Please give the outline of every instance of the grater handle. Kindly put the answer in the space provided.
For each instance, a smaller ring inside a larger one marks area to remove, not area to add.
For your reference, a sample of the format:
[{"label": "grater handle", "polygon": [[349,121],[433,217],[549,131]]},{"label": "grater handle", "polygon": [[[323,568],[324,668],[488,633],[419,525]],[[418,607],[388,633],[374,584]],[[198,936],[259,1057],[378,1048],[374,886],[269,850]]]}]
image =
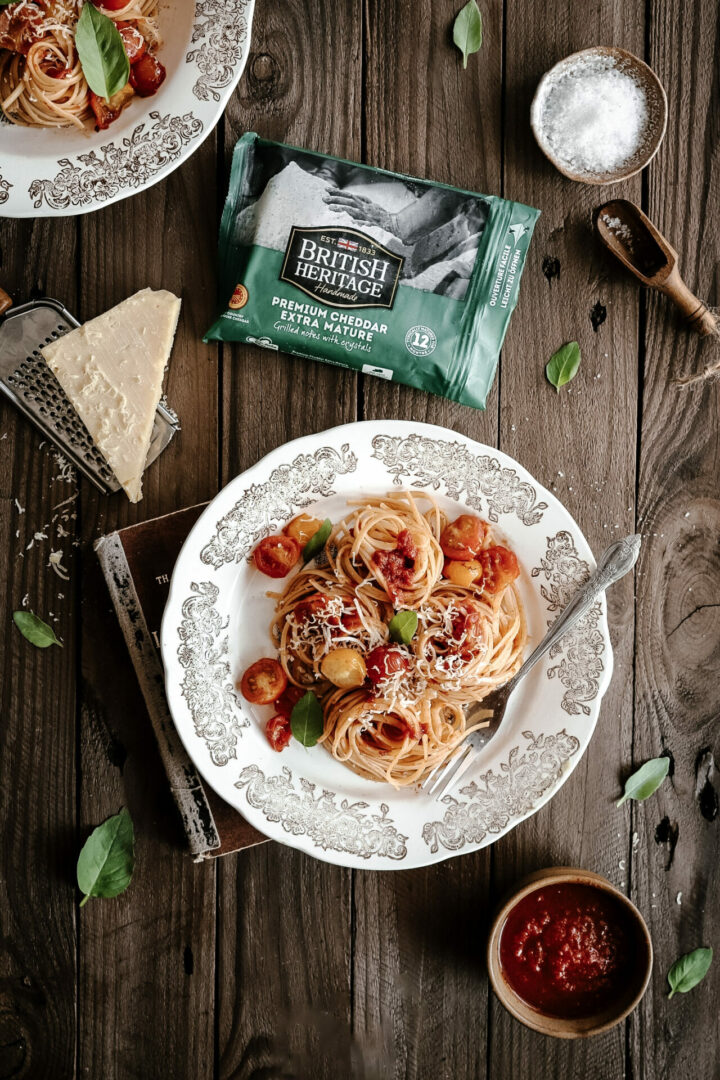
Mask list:
[{"label": "grater handle", "polygon": [[1,316],[12,307],[13,301],[12,299],[6,291],[0,287],[0,316]]}]

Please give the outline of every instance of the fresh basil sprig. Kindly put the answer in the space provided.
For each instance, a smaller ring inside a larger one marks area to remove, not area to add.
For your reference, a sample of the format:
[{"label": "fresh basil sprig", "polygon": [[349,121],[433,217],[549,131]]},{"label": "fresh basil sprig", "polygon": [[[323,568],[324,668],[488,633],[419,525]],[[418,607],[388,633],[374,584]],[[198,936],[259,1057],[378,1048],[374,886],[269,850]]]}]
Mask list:
[{"label": "fresh basil sprig", "polygon": [[329,518],[326,518],[318,529],[307,542],[304,547],[302,553],[303,562],[307,563],[322,551],[329,537],[332,530],[332,524]]},{"label": "fresh basil sprig", "polygon": [[129,812],[124,807],[118,814],[109,818],[93,830],[81,850],[77,864],[77,882],[83,896],[80,906],[84,905],[90,897],[114,897],[125,891],[130,884],[134,867],[134,830]]},{"label": "fresh basil sprig", "polygon": [[668,973],[667,978],[670,988],[669,999],[673,997],[675,993],[686,993],[695,987],[706,975],[712,962],[713,954],[713,948],[700,947],[681,957],[673,964]]},{"label": "fresh basil sprig", "polygon": [[659,757],[646,762],[627,779],[622,796],[616,805],[620,806],[628,799],[643,801],[652,795],[659,787],[667,775],[670,767],[670,757]]},{"label": "fresh basil sprig", "polygon": [[62,648],[62,644],[58,639],[50,626],[32,612],[19,610],[13,613],[13,619],[20,632],[30,643],[39,648],[46,648],[52,645],[57,645]]},{"label": "fresh basil sprig", "polygon": [[453,42],[461,52],[463,56],[463,69],[467,68],[468,56],[476,52],[481,48],[483,37],[483,28],[482,17],[479,9],[476,0],[469,0],[455,18],[453,29]]},{"label": "fresh basil sprig", "polygon": [[76,29],[75,43],[85,78],[91,90],[100,97],[108,99],[125,87],[129,79],[130,71],[129,60],[120,34],[114,21],[100,11],[90,2],[86,2],[83,7]]},{"label": "fresh basil sprig", "polygon": [[397,643],[407,645],[411,642],[416,632],[418,624],[418,617],[415,611],[409,610],[401,610],[395,614],[388,624],[390,639]]},{"label": "fresh basil sprig", "polygon": [[323,732],[323,715],[321,706],[313,691],[308,691],[296,704],[292,711],[290,722],[292,734],[303,746],[310,747],[315,745]]},{"label": "fresh basil sprig", "polygon": [[546,375],[548,380],[556,389],[558,393],[561,387],[573,379],[577,373],[581,360],[581,353],[577,341],[572,341],[564,345],[555,352],[546,366]]}]

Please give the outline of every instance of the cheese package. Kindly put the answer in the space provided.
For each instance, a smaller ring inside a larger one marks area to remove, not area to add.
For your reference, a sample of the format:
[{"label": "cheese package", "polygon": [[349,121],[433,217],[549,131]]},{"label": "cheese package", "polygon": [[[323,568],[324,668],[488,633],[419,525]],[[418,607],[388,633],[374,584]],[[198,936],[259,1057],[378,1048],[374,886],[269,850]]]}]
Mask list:
[{"label": "cheese package", "polygon": [[250,342],[403,383],[484,409],[509,320],[518,298],[520,280],[538,211],[520,203],[413,178],[264,140],[250,132],[237,142],[220,233],[220,313],[204,340]]},{"label": "cheese package", "polygon": [[163,377],[173,344],[181,303],[179,298],[167,291],[146,288],[80,327],[41,349],[41,353],[84,423],[96,447],[103,455],[132,503],[141,500],[142,477],[152,434],[156,411],[162,392]]}]

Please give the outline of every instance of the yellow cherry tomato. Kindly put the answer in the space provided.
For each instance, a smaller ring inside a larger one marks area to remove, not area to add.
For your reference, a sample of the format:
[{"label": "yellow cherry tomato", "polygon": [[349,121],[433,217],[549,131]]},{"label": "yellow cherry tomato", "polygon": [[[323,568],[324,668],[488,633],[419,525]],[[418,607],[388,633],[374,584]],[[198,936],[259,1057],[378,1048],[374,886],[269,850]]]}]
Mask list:
[{"label": "yellow cherry tomato", "polygon": [[366,664],[360,653],[353,649],[340,647],[329,651],[321,663],[321,672],[323,676],[336,686],[343,689],[357,687],[363,684],[367,675]]},{"label": "yellow cherry tomato", "polygon": [[303,548],[320,527],[323,522],[307,514],[300,514],[294,518],[287,524],[283,530],[285,534],[293,539]]}]

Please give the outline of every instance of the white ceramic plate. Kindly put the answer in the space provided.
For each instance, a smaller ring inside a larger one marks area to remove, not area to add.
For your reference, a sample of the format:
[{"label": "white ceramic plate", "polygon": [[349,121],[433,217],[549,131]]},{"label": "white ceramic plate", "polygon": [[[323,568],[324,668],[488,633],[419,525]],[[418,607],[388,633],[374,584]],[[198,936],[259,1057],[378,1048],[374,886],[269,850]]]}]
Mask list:
[{"label": "white ceramic plate", "polygon": [[249,51],[254,0],[161,0],[159,15],[163,46],[159,56],[167,70],[167,78],[157,94],[145,99],[136,97],[107,131],[96,132],[89,126],[87,134],[68,129],[36,129],[0,122],[0,217],[64,216],[85,213],[133,195],[160,181],[190,156],[214,128],[242,74]]},{"label": "white ceramic plate", "polygon": [[457,790],[439,802],[422,793],[365,780],[332,758],[322,747],[306,749],[294,740],[280,755],[270,748],[263,730],[272,708],[251,706],[234,690],[234,681],[253,660],[275,653],[268,633],[274,604],[267,597],[268,581],[247,559],[260,538],[275,531],[301,510],[336,521],[344,514],[347,499],[405,488],[430,490],[453,516],[468,507],[494,523],[494,532],[516,552],[522,567],[520,588],[528,619],[530,645],[536,644],[594,566],[591,550],[569,513],[517,463],[500,452],[440,427],[399,421],[367,421],[302,438],[278,448],[225,487],[202,514],[185,543],[174,570],[160,637],[169,705],[182,740],[204,779],[267,836],[339,865],[378,869],[413,868],[486,846],[540,808],[561,787],[589,744],[613,665],[604,602],[598,604],[527,677],[512,697],[504,722]]}]

